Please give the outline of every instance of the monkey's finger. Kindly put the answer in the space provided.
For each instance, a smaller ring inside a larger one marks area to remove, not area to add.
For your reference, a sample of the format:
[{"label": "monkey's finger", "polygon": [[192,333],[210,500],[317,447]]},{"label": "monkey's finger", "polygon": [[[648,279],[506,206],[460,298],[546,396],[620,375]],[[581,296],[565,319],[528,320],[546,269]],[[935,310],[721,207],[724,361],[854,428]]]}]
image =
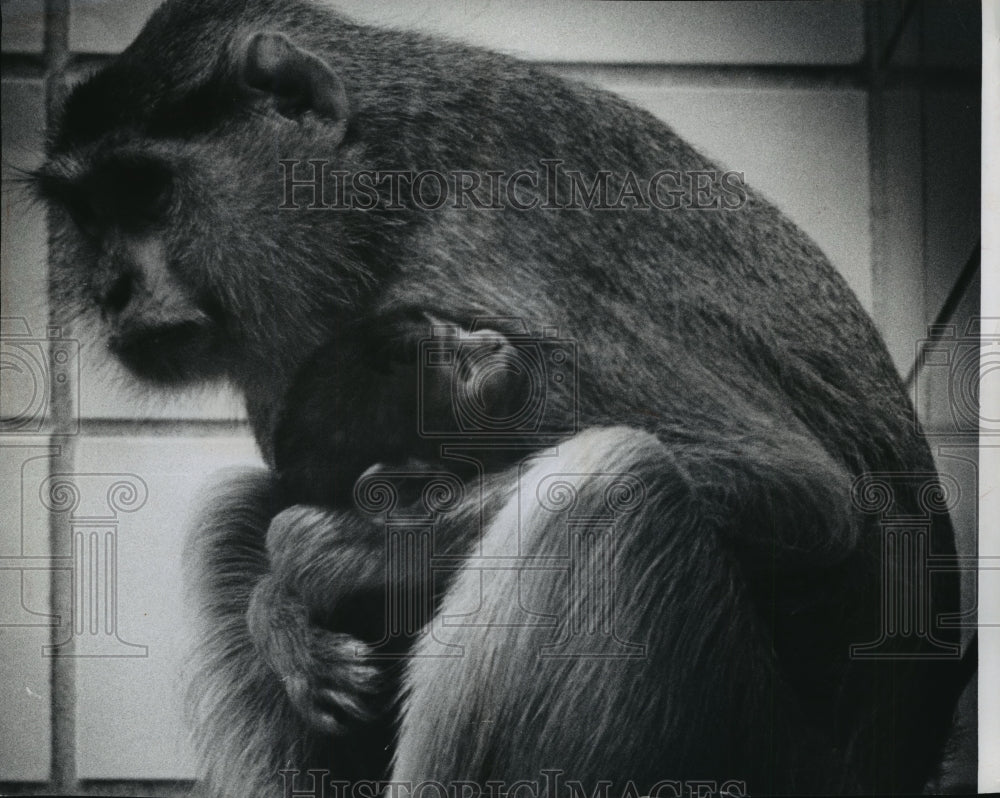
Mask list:
[{"label": "monkey's finger", "polygon": [[356,721],[367,721],[374,720],[378,714],[374,706],[369,702],[347,691],[328,688],[319,688],[314,691],[314,700],[313,707],[316,712],[332,715],[336,718],[346,716]]},{"label": "monkey's finger", "polygon": [[314,690],[310,688],[304,677],[294,677],[286,680],[286,690],[290,701],[297,712],[313,729],[326,734],[335,735],[341,735],[347,732],[348,726],[341,714],[336,711],[336,707],[316,701],[317,696]]},{"label": "monkey's finger", "polygon": [[342,693],[353,695],[359,694],[368,696],[376,694],[382,688],[382,677],[378,670],[369,666],[353,670],[349,674],[343,666],[337,666],[337,672],[326,677],[316,678],[313,683],[316,690],[335,694]]},{"label": "monkey's finger", "polygon": [[[300,715],[312,723],[315,712],[314,692],[304,674],[291,674],[282,677],[282,682],[287,696],[291,704]],[[342,731],[335,718],[326,719],[316,718],[319,723],[315,724],[316,728],[333,733]]]},{"label": "monkey's finger", "polygon": [[380,688],[382,680],[380,670],[365,656],[369,648],[351,635],[313,627],[311,631],[310,652],[312,660],[308,671],[313,675],[315,684],[325,690],[345,692],[350,695],[375,692]]},{"label": "monkey's finger", "polygon": [[[289,700],[299,715],[315,729],[328,734],[341,734],[346,732],[348,726],[345,715],[349,717],[352,713],[340,712],[340,703],[330,700],[325,691],[315,689],[305,674],[295,674],[283,677],[282,681]],[[348,699],[345,693],[340,696],[341,701]]]},{"label": "monkey's finger", "polygon": [[340,720],[336,712],[316,705],[312,705],[300,710],[300,715],[315,731],[330,735],[344,735],[348,730],[347,725]]},{"label": "monkey's finger", "polygon": [[362,723],[373,721],[378,714],[374,707],[366,704],[361,698],[341,689],[319,688],[310,684],[308,678],[302,675],[284,678],[286,692],[290,701],[301,717],[315,730],[328,734],[337,735],[346,733],[350,727]]}]

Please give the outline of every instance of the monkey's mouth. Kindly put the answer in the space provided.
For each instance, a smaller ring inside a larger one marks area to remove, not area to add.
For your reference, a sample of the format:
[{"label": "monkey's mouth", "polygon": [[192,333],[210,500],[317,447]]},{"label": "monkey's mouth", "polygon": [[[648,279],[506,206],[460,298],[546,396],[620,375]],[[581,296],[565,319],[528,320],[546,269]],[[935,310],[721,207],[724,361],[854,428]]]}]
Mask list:
[{"label": "monkey's mouth", "polygon": [[108,344],[110,351],[136,376],[159,383],[179,384],[204,379],[218,373],[221,367],[218,343],[211,324],[198,321],[186,321],[169,324],[150,326],[134,326],[117,330],[110,336]]}]

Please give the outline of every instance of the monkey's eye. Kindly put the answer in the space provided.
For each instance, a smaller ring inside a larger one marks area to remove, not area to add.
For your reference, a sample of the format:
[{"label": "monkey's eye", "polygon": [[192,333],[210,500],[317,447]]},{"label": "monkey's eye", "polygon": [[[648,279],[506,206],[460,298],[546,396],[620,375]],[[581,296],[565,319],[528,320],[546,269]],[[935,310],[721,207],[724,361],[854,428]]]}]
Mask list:
[{"label": "monkey's eye", "polygon": [[79,230],[89,237],[95,238],[100,236],[100,222],[97,211],[82,188],[77,181],[43,171],[36,174],[36,183],[39,196],[51,207],[57,208],[67,213]]},{"label": "monkey's eye", "polygon": [[171,203],[173,183],[172,173],[168,166],[160,161],[148,160],[134,162],[122,161],[109,168],[103,176],[107,183],[101,183],[100,188],[115,197],[119,205],[117,215],[124,220],[133,220],[137,222],[155,222],[167,212]]},{"label": "monkey's eye", "polygon": [[170,209],[173,184],[172,173],[167,165],[158,161],[138,158],[120,158],[103,162],[81,176],[70,179],[47,175],[43,172],[39,177],[40,192],[45,198],[66,210],[83,233],[92,237],[99,237],[111,226],[133,231],[142,230],[161,221]]},{"label": "monkey's eye", "polygon": [[140,229],[156,223],[164,216],[170,207],[173,186],[172,173],[168,166],[160,161],[137,158],[110,160],[92,172],[82,183],[88,206],[99,223],[115,225],[128,229]]},{"label": "monkey's eye", "polygon": [[63,203],[63,207],[67,210],[75,225],[87,236],[96,239],[101,237],[103,226],[98,211],[91,203],[84,194],[79,193]]}]

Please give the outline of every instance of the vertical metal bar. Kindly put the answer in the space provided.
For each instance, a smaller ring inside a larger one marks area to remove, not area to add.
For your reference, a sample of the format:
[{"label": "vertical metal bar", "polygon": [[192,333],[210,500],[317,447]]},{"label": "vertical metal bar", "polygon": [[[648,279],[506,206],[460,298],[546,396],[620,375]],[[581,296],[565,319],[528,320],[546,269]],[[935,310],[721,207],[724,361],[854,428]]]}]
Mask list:
[{"label": "vertical metal bar", "polygon": [[[77,792],[75,738],[75,717],[76,707],[75,662],[70,648],[68,657],[63,653],[51,658],[52,701],[51,732],[52,786],[55,793],[70,794]],[[53,127],[66,93],[66,73],[69,60],[69,0],[45,0],[44,15],[45,102],[47,131]],[[74,411],[73,395],[78,389],[71,377],[64,382],[52,380],[49,387],[50,418],[53,442],[60,446],[59,467],[65,469],[73,463],[73,436],[65,434],[71,429]],[[52,627],[50,643],[54,646],[73,636],[67,633],[67,624],[72,624],[73,584],[54,573],[50,587],[52,611],[63,619],[63,624]],[[49,514],[50,554],[55,557],[72,556],[72,540],[68,514]],[[72,331],[61,317],[61,309],[54,307],[49,301],[49,326],[61,328],[61,338],[72,338]],[[53,280],[52,256],[56,242],[51,228],[48,235],[49,281]],[[56,353],[50,350],[50,374],[59,373],[52,359]]]}]

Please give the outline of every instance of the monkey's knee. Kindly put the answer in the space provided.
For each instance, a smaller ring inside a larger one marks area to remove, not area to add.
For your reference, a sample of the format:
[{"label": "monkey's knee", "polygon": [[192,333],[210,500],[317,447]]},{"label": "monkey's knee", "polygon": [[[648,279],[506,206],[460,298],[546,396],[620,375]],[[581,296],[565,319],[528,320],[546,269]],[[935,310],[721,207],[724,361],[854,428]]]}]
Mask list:
[{"label": "monkey's knee", "polygon": [[[486,531],[481,546],[447,593],[438,615],[445,621],[434,633],[453,631],[447,642],[460,647],[461,656],[437,660],[418,656],[409,667],[410,700],[403,716],[394,779],[531,779],[550,766],[577,773],[584,769],[623,774],[633,765],[622,742],[629,733],[613,721],[612,714],[631,715],[625,707],[646,684],[654,696],[653,684],[664,676],[647,666],[652,652],[651,630],[663,605],[660,598],[647,607],[649,585],[641,584],[641,599],[628,601],[621,588],[642,580],[642,572],[655,567],[658,555],[649,546],[625,545],[625,538],[649,539],[651,521],[643,508],[657,497],[654,479],[665,452],[654,436],[627,428],[590,430],[541,455],[519,481],[517,495],[502,508]],[[590,739],[579,731],[582,694],[590,711],[602,717]],[[634,718],[649,717],[645,708],[635,708]],[[526,735],[509,735],[513,728],[532,730]]]},{"label": "monkey's knee", "polygon": [[654,436],[626,428],[589,430],[539,457],[518,482],[517,496],[505,505],[485,532],[480,558],[471,558],[442,603],[435,634],[454,631],[447,642],[461,647],[462,656],[435,660],[418,656],[409,666],[409,703],[402,719],[394,780],[537,779],[543,770],[555,769],[593,789],[594,779],[648,785],[660,778],[693,779],[707,775],[736,779],[766,770],[769,741],[736,740],[726,720],[772,712],[773,735],[784,734],[789,721],[770,639],[722,529],[726,520],[700,512],[673,452]]}]

